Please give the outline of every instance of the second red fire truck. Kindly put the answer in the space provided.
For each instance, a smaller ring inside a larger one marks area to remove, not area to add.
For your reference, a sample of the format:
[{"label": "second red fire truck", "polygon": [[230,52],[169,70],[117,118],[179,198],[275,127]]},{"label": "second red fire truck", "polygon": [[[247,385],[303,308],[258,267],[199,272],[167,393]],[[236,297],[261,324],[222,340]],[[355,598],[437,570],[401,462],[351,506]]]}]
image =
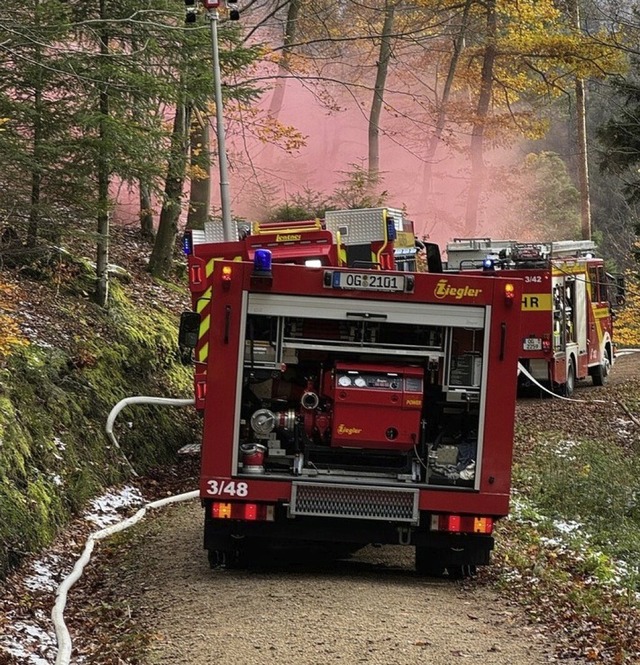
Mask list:
[{"label": "second red fire truck", "polygon": [[204,543],[212,566],[234,566],[266,544],[306,543],[341,555],[372,543],[391,543],[415,547],[417,569],[424,573],[460,576],[489,561],[495,522],[509,512],[517,360],[520,349],[521,280],[480,274],[421,273],[405,270],[412,243],[402,242],[404,252],[397,253],[396,243],[406,227],[400,214],[386,209],[331,212],[323,224],[298,223],[253,227],[245,237],[223,243],[201,233],[186,237],[193,311],[183,315],[180,343],[194,349],[196,407],[203,415],[200,493],[205,512]]},{"label": "second red fire truck", "polygon": [[522,308],[523,312],[520,340],[520,362],[526,370],[519,378],[522,385],[531,384],[531,378],[565,396],[572,395],[577,380],[591,377],[594,385],[603,385],[614,359],[613,312],[617,294],[622,287],[606,272],[603,259],[596,256],[596,245],[591,241],[564,241],[544,243],[521,243],[514,241],[498,241],[487,238],[457,239],[447,245],[448,268],[456,271],[479,270],[494,272],[523,280]]}]

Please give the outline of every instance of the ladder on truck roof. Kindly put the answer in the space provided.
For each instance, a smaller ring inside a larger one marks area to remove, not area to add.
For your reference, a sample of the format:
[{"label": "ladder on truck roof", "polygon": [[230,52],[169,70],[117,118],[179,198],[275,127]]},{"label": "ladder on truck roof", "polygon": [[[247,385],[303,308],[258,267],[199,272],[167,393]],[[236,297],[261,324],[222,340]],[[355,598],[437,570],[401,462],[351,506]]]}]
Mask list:
[{"label": "ladder on truck roof", "polygon": [[261,222],[254,222],[251,227],[251,235],[281,234],[302,233],[325,230],[320,219],[313,220],[293,221]]},{"label": "ladder on truck roof", "polygon": [[544,262],[555,259],[584,257],[589,254],[595,254],[597,249],[595,243],[590,240],[573,240],[546,242],[520,242],[513,240],[493,240],[489,238],[454,238],[452,242],[447,244],[447,250],[449,267],[454,269],[473,268],[481,267],[481,262],[486,258],[509,262],[513,265],[521,263]]},{"label": "ladder on truck roof", "polygon": [[596,244],[591,240],[574,240],[543,242],[524,242],[512,240],[493,240],[489,238],[455,238],[447,246],[448,251],[476,252],[481,251],[490,254],[496,254],[503,250],[512,250],[525,247],[535,247],[549,257],[580,256],[584,253],[596,251]]},{"label": "ladder on truck roof", "polygon": [[549,255],[551,258],[570,257],[578,257],[583,256],[587,253],[592,253],[596,251],[596,244],[591,240],[586,240],[570,241],[557,241],[549,243],[550,248]]}]

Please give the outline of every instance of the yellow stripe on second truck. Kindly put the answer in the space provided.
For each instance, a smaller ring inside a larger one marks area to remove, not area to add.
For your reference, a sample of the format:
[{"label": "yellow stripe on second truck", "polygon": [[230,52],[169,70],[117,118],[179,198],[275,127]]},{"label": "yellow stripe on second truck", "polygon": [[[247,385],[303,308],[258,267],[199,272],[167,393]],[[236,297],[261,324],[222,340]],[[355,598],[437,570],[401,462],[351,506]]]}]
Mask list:
[{"label": "yellow stripe on second truck", "polygon": [[552,297],[550,293],[541,293],[537,294],[531,293],[524,293],[522,297],[522,311],[552,311]]}]

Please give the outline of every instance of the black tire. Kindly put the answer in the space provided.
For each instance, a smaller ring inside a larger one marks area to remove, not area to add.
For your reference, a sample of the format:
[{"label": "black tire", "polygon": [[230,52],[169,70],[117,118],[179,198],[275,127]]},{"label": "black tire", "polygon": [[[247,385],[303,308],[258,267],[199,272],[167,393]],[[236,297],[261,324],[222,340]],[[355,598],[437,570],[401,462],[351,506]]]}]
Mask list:
[{"label": "black tire", "polygon": [[477,569],[475,565],[471,564],[465,564],[463,565],[453,565],[447,567],[448,574],[450,579],[455,580],[462,580],[476,575]]},{"label": "black tire", "polygon": [[245,558],[239,550],[208,550],[208,560],[210,568],[214,570],[233,569],[243,568],[246,564]]},{"label": "black tire", "polygon": [[592,369],[592,380],[594,386],[603,386],[605,383],[609,374],[611,365],[608,350],[605,350],[604,356],[601,364],[596,367]]},{"label": "black tire", "polygon": [[441,557],[437,550],[427,547],[416,546],[415,551],[415,567],[416,571],[419,575],[431,577],[442,577],[445,571],[445,567],[441,560]]},{"label": "black tire", "polygon": [[572,356],[569,360],[569,364],[567,370],[567,376],[565,385],[564,390],[564,395],[569,398],[573,393],[575,389],[576,381],[576,373],[575,362]]}]

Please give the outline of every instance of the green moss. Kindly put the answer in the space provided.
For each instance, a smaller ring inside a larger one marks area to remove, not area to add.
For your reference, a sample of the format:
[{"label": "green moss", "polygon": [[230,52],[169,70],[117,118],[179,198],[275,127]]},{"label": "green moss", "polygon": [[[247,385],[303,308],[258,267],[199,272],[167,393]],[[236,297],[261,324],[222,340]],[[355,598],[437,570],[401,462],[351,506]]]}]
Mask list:
[{"label": "green moss", "polygon": [[[83,302],[84,308],[75,318],[75,337],[68,352],[34,345],[18,349],[0,371],[0,547],[0,578],[27,553],[49,544],[59,528],[90,499],[109,485],[122,481],[131,473],[122,453],[129,458],[139,473],[175,459],[175,452],[184,443],[193,441],[195,417],[190,410],[144,406],[127,408],[118,419],[116,430],[122,450],[115,448],[106,437],[105,424],[111,410],[122,398],[137,395],[187,397],[191,395],[191,372],[176,360],[177,316],[157,305],[144,308],[131,301],[121,284],[113,283],[110,306],[106,311]],[[73,301],[65,300],[60,305],[73,311]]]},{"label": "green moss", "polygon": [[10,400],[4,396],[0,396],[0,477],[7,477],[10,472],[17,477],[26,477],[26,461],[30,455],[30,442],[28,437],[19,425],[16,412]]}]

